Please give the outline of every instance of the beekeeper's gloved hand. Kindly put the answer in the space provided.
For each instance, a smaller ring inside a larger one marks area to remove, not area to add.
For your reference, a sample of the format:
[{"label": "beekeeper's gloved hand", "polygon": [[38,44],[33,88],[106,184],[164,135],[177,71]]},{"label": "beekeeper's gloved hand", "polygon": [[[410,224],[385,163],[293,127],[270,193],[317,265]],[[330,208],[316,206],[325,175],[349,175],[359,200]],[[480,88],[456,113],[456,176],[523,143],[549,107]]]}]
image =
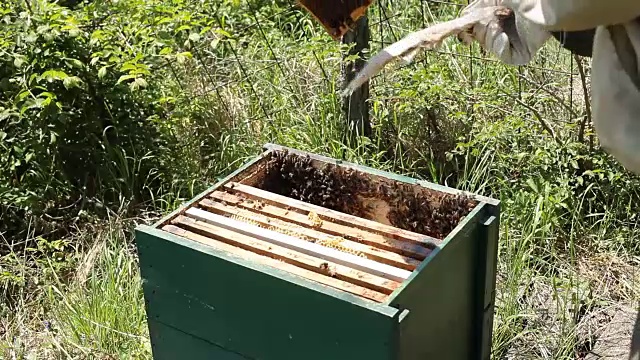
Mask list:
[{"label": "beekeeper's gloved hand", "polygon": [[[502,62],[512,65],[524,65],[528,63],[543,44],[550,38],[551,34],[542,26],[530,21],[524,17],[511,15],[512,16],[498,16],[479,23],[472,28],[469,33],[460,34],[461,39],[467,43],[474,40],[478,42],[481,47],[497,56]],[[460,16],[488,7],[502,6],[505,0],[475,0],[460,12]]]},{"label": "beekeeper's gloved hand", "polygon": [[[515,18],[511,23],[516,23],[515,30],[503,19],[497,31],[480,24],[472,30],[472,35],[484,48],[497,56],[504,62],[510,64],[521,64],[525,61],[530,61],[535,52],[542,46],[540,33],[555,31],[574,31],[596,29],[593,47],[592,78],[593,114],[594,127],[603,149],[610,153],[627,169],[640,174],[640,0],[476,0],[463,11],[470,11],[475,6],[500,5],[513,9]],[[506,36],[512,49],[508,50],[503,44]],[[523,25],[519,28],[517,24],[525,24],[532,32],[525,31]]]}]

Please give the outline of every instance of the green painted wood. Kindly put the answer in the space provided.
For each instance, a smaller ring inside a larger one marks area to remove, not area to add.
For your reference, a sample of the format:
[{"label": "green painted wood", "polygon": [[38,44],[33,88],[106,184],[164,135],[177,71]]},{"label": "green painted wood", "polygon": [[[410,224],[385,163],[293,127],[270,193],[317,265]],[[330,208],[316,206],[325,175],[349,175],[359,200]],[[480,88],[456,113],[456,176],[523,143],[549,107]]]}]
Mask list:
[{"label": "green painted wood", "polygon": [[[139,225],[135,230],[135,236],[137,240],[143,236],[147,235],[152,237],[169,241],[181,246],[187,247],[200,252],[223,259],[229,263],[249,268],[255,271],[263,273],[312,290],[317,291],[326,295],[332,296],[366,309],[383,314],[385,316],[392,317],[397,315],[398,310],[385,304],[380,304],[363,298],[307,279],[269,266],[264,266],[226,252],[222,252],[210,247],[153,227],[154,226]],[[136,241],[139,256],[142,257],[140,243]],[[142,266],[142,259],[139,265]]]},{"label": "green painted wood", "polygon": [[399,315],[399,310],[357,298],[275,269],[243,261],[228,254],[220,254],[212,249],[151,228],[139,227],[136,234],[148,318],[169,325],[224,348],[250,358],[270,360],[307,359],[393,359],[397,352]]},{"label": "green painted wood", "polygon": [[493,324],[495,305],[495,293],[496,285],[499,230],[500,223],[499,220],[500,207],[487,205],[486,220],[482,222],[482,226],[480,230],[483,234],[477,240],[479,243],[479,258],[485,262],[478,267],[485,270],[477,272],[478,276],[477,283],[478,291],[483,300],[477,302],[480,319],[478,325],[479,338],[478,351],[482,360],[490,360],[492,347]]},{"label": "green painted wood", "polygon": [[479,218],[484,209],[482,205],[473,211],[455,232],[448,237],[440,248],[435,251],[417,270],[415,276],[393,295],[390,305],[411,310],[410,316],[400,325],[400,360],[414,360],[435,359],[442,360],[479,359],[477,348],[479,336],[477,329],[480,316],[476,305],[480,299],[477,289],[477,271],[480,261],[478,254],[480,243],[476,241],[481,224]]},{"label": "green painted wood", "polygon": [[150,336],[154,360],[176,360],[180,359],[197,360],[248,360],[247,358],[215,345],[182,331],[154,320],[149,320]]}]

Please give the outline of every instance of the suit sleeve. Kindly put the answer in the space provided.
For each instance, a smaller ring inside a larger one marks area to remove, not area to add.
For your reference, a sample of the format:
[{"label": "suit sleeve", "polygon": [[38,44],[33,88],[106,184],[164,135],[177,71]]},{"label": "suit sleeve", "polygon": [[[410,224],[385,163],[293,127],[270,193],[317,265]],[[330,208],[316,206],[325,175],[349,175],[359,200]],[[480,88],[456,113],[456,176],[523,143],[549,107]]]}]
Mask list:
[{"label": "suit sleeve", "polygon": [[545,27],[549,31],[578,31],[591,29],[602,26],[626,23],[640,16],[640,0],[505,0],[505,4],[522,16],[533,22]]},{"label": "suit sleeve", "polygon": [[598,28],[595,36],[592,66],[591,86],[592,90],[592,110],[594,127],[602,148],[613,156],[625,167],[636,174],[640,174],[640,108],[640,70],[637,65],[640,61],[640,21],[633,21],[625,24]]}]

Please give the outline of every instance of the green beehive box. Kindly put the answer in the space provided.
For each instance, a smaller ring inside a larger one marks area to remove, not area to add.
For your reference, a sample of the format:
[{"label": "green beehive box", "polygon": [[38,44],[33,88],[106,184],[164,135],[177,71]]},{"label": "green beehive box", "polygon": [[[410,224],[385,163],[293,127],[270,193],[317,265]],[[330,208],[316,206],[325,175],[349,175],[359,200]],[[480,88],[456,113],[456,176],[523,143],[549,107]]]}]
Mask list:
[{"label": "green beehive box", "polygon": [[490,359],[499,219],[499,201],[422,181],[268,143],[262,154],[152,226],[138,226],[136,235],[147,315],[154,359],[276,360],[393,359],[483,359]]}]

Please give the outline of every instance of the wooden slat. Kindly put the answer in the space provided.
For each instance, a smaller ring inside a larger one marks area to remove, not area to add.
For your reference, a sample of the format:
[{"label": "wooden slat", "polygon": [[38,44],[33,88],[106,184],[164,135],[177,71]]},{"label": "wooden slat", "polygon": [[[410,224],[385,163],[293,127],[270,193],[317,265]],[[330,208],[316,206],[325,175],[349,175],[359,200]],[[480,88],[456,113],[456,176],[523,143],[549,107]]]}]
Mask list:
[{"label": "wooden slat", "polygon": [[[348,239],[414,258],[421,261],[425,259],[432,250],[422,245],[385,237],[379,234],[368,232],[360,229],[338,224],[326,220],[318,227],[314,227],[318,230],[333,235],[342,236]],[[264,206],[257,206],[256,202],[241,198],[236,195],[220,191],[214,191],[209,196],[213,199],[254,211],[284,220],[292,222],[313,228],[314,224],[309,220],[307,216],[295,211],[289,210],[265,203]],[[206,204],[209,199],[202,199],[199,204]]]},{"label": "wooden slat", "polygon": [[335,278],[323,275],[316,272],[265,256],[237,247],[228,244],[184,229],[174,225],[165,225],[161,229],[175,235],[183,237],[203,244],[214,248],[218,250],[227,252],[251,261],[274,267],[308,279],[324,285],[378,302],[383,302],[388,298],[386,294],[379,292]]},{"label": "wooden slat", "polygon": [[394,267],[368,259],[317,244],[306,241],[302,239],[259,227],[248,223],[236,220],[209,212],[198,208],[190,208],[185,213],[185,215],[210,224],[245,235],[309,255],[346,266],[395,281],[401,282],[407,279],[411,275],[410,271]]},{"label": "wooden slat", "polygon": [[225,185],[226,189],[236,192],[280,206],[289,207],[305,212],[313,211],[322,217],[330,219],[335,222],[347,225],[355,226],[363,230],[374,231],[379,234],[396,239],[403,240],[425,245],[432,248],[443,241],[438,239],[425,235],[384,224],[371,220],[355,216],[308,203],[284,196],[246,185],[235,182],[231,182]]},{"label": "wooden slat", "polygon": [[195,219],[184,216],[180,216],[175,220],[174,224],[196,233],[266,256],[314,271],[321,274],[328,275],[329,273],[325,265],[329,264],[335,273],[334,276],[344,281],[347,281],[357,285],[369,288],[382,293],[389,294],[398,287],[400,283],[370,274],[345,266],[320,259],[312,256],[263,241]]},{"label": "wooden slat", "polygon": [[[223,215],[227,214],[242,217],[256,222],[264,226],[272,226],[283,229],[290,229],[305,236],[318,240],[328,240],[337,235],[331,235],[293,223],[288,221],[277,219],[242,208],[227,205],[220,202],[206,200],[198,204],[208,211]],[[344,246],[362,253],[368,258],[407,270],[411,271],[415,270],[421,261],[389,251],[377,248],[350,240],[344,239]]]}]

